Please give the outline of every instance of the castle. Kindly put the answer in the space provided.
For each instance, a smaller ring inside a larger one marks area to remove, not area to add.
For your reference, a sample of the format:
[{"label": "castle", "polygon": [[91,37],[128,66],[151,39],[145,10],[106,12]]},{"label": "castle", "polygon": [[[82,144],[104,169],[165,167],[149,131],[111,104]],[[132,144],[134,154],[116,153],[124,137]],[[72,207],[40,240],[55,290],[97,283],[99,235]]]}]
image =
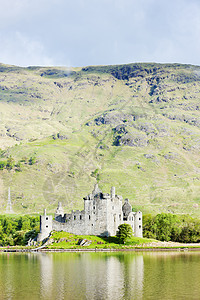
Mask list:
[{"label": "castle", "polygon": [[59,201],[55,216],[55,220],[53,220],[52,215],[47,215],[45,209],[44,215],[40,216],[40,232],[37,240],[41,241],[45,238],[47,238],[52,230],[59,231],[65,231],[73,234],[80,235],[114,236],[115,236],[119,225],[125,223],[130,224],[133,230],[135,237],[142,237],[142,214],[140,211],[136,212],[132,212],[132,207],[130,204],[128,199],[125,199],[124,204],[122,204],[123,197],[115,194],[115,187],[112,187],[110,194],[102,193],[97,184],[95,184],[93,192],[84,198],[84,210],[80,211],[79,210],[73,211],[69,214],[64,214],[61,203]]}]

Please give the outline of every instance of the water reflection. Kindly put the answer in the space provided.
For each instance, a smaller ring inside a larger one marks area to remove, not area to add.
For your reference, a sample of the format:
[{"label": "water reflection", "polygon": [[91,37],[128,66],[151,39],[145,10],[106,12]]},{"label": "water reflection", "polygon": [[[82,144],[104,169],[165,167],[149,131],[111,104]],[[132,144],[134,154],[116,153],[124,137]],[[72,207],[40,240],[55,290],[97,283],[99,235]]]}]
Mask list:
[{"label": "water reflection", "polygon": [[125,254],[111,255],[100,254],[97,261],[92,265],[91,260],[86,257],[84,274],[86,285],[86,294],[91,296],[87,299],[128,299],[128,297],[134,295],[136,286],[138,290],[138,298],[142,293],[143,271],[143,255],[138,256]]},{"label": "water reflection", "polygon": [[18,300],[19,299],[37,300],[56,299],[60,300],[69,299],[71,300],[76,299],[113,299],[177,299],[199,299],[200,289],[199,283],[200,271],[200,253],[169,253],[165,252],[133,253],[54,253],[4,254],[0,254],[0,299]]},{"label": "water reflection", "polygon": [[142,299],[143,277],[143,255],[113,254],[104,254],[81,253],[83,254],[66,253],[58,254],[45,254],[37,256],[39,257],[41,268],[41,294],[44,299],[51,299],[52,296],[58,299],[130,299],[137,292],[137,299]]},{"label": "water reflection", "polygon": [[[42,253],[39,256],[38,254],[38,258],[40,262],[40,285],[41,289],[40,290],[40,294],[43,295],[44,298],[49,299],[47,298],[51,299],[53,284],[53,257]],[[30,256],[29,258],[31,259]]]}]

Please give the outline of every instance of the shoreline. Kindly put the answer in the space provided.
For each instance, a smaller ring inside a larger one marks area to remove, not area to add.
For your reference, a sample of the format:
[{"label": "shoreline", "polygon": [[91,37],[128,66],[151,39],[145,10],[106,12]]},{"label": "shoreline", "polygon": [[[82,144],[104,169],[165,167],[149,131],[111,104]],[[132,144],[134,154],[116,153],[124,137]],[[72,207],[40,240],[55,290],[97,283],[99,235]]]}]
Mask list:
[{"label": "shoreline", "polygon": [[192,248],[139,248],[121,249],[44,249],[37,252],[39,252],[43,253],[52,252],[146,252],[167,251],[200,251],[200,247],[196,247],[198,248],[190,247]]},{"label": "shoreline", "polygon": [[33,249],[35,248],[29,249],[0,249],[0,253],[53,253],[57,252],[58,253],[67,252],[71,253],[82,252],[94,252],[92,253],[101,252],[157,252],[162,251],[162,252],[166,251],[167,252],[174,251],[178,251],[182,252],[187,251],[199,251],[200,253],[200,246],[195,247],[195,246],[184,246],[182,247],[144,247],[124,248],[119,249],[109,248],[105,249],[101,248],[89,248],[81,249],[83,248],[77,249],[79,248],[71,249],[55,249],[57,248],[51,249],[44,249],[46,248],[40,249]]},{"label": "shoreline", "polygon": [[200,243],[183,243],[168,241],[170,242],[160,241],[153,242],[148,243],[144,243],[132,245],[125,245],[118,248],[113,247],[107,243],[107,247],[104,248],[92,246],[90,249],[84,246],[78,246],[74,245],[70,248],[58,247],[47,248],[51,245],[44,245],[37,247],[22,247],[24,246],[18,247],[14,246],[6,247],[0,247],[0,253],[40,253],[51,253],[55,252],[59,253],[64,252],[74,253],[91,252],[95,253],[96,252],[149,252],[164,251],[168,252],[173,251],[200,251]]}]

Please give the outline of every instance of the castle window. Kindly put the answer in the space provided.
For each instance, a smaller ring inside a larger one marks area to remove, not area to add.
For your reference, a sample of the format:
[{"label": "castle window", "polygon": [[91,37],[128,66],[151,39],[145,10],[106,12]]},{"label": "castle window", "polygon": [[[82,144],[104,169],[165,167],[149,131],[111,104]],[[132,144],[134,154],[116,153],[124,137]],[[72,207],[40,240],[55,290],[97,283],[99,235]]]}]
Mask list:
[{"label": "castle window", "polygon": [[141,228],[141,225],[139,225],[139,228]]},{"label": "castle window", "polygon": [[95,206],[93,206],[94,211],[95,210]]},{"label": "castle window", "polygon": [[121,220],[121,213],[119,216],[119,220]]},{"label": "castle window", "polygon": [[141,220],[141,218],[138,219]]},{"label": "castle window", "polygon": [[90,219],[90,214],[89,216],[89,221]]},{"label": "castle window", "polygon": [[129,217],[129,221],[131,221],[131,217]]},{"label": "castle window", "polygon": [[48,220],[48,217],[46,217],[46,220]]},{"label": "castle window", "polygon": [[133,218],[132,216],[132,220],[133,222]]},{"label": "castle window", "polygon": [[80,214],[80,219],[81,221],[82,217]]},{"label": "castle window", "polygon": [[46,225],[46,228],[48,228],[48,225]]},{"label": "castle window", "polygon": [[74,216],[74,220],[76,220],[76,216]]}]

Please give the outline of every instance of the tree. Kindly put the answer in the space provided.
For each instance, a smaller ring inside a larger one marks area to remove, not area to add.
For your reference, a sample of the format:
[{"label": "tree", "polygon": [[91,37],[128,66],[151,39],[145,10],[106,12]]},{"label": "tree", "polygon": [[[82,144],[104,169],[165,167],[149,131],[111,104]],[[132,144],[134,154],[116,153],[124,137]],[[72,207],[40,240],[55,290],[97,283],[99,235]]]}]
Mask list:
[{"label": "tree", "polygon": [[124,223],[126,224],[122,224],[118,226],[118,229],[117,234],[116,234],[120,241],[120,242],[125,243],[125,242],[127,239],[132,237],[133,233],[133,231],[131,225]]},{"label": "tree", "polygon": [[146,238],[151,238],[156,239],[156,236],[157,226],[155,222],[155,217],[154,217],[150,214],[146,214],[148,215],[143,215],[143,236]]},{"label": "tree", "polygon": [[156,238],[161,241],[168,241],[172,240],[172,236],[173,234],[174,238],[178,236],[180,232],[177,227],[179,226],[180,222],[177,216],[169,213],[170,214],[165,213],[161,213],[161,214],[156,215],[155,219],[156,229]]},{"label": "tree", "polygon": [[24,239],[26,231],[22,230],[23,231],[16,231],[13,235],[13,240],[15,245],[24,245]]},{"label": "tree", "polygon": [[30,219],[29,217],[23,217],[22,220],[22,225],[21,230],[27,230],[25,231],[30,230],[33,228],[31,228]]}]

